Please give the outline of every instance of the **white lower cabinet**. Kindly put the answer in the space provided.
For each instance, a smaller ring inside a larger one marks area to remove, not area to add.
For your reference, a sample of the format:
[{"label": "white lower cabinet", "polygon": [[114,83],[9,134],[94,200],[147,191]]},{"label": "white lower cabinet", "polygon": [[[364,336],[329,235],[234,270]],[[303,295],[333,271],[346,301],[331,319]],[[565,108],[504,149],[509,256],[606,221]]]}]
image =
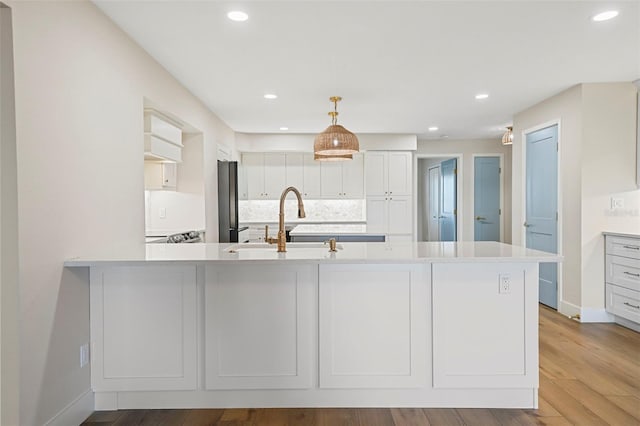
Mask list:
[{"label": "white lower cabinet", "polygon": [[367,197],[366,203],[367,219],[367,231],[374,233],[382,233],[386,234],[388,240],[392,236],[406,236],[410,242],[412,239],[412,198],[407,196],[383,196],[381,197]]},{"label": "white lower cabinet", "polygon": [[427,351],[429,336],[428,323],[430,302],[428,265],[319,265],[319,388],[411,388],[424,386],[427,382]]},{"label": "white lower cabinet", "polygon": [[605,281],[606,311],[613,315],[617,323],[640,332],[640,238],[631,236],[605,235],[605,263],[606,277]]},{"label": "white lower cabinet", "polygon": [[[433,388],[533,388],[538,386],[538,322],[537,299],[538,273],[537,264],[492,263],[474,264],[449,263],[432,265],[433,346]],[[508,280],[508,290],[501,291],[500,280]]]},{"label": "white lower cabinet", "polygon": [[93,391],[192,390],[197,388],[196,298],[196,266],[116,266],[91,268],[90,283],[90,306],[92,346],[91,380]]},{"label": "white lower cabinet", "polygon": [[218,265],[206,267],[205,300],[205,365],[206,389],[303,389],[312,387],[314,360],[313,353],[317,332],[317,265],[290,266],[252,265],[244,267]]}]

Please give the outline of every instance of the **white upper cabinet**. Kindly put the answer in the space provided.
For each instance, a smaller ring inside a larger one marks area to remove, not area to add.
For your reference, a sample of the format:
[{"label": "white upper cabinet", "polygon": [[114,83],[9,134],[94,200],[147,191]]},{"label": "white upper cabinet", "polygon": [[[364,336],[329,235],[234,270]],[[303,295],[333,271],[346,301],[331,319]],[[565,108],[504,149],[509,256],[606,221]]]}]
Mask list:
[{"label": "white upper cabinet", "polygon": [[303,154],[303,159],[304,163],[303,170],[303,197],[310,199],[318,199],[321,195],[321,171],[319,162],[315,161],[313,154]]},{"label": "white upper cabinet", "polygon": [[366,192],[367,196],[412,195],[412,156],[411,152],[401,151],[371,151],[366,153],[365,160],[365,176]]},{"label": "white upper cabinet", "polygon": [[304,183],[304,154],[300,153],[288,153],[285,155],[286,171],[286,187],[292,186],[296,188],[301,191],[303,191]]},{"label": "white upper cabinet", "polygon": [[364,198],[363,162],[363,154],[353,154],[353,160],[340,162],[322,162],[320,166],[321,176],[321,197],[333,199],[360,199]]},{"label": "white upper cabinet", "polygon": [[178,162],[182,160],[181,155],[182,145],[182,130],[175,124],[164,118],[149,111],[145,111],[144,118],[144,139],[145,159],[154,160],[168,160]]},{"label": "white upper cabinet", "polygon": [[285,154],[279,153],[244,153],[242,157],[247,179],[247,191],[249,199],[279,199],[282,192],[286,187],[286,159]]}]

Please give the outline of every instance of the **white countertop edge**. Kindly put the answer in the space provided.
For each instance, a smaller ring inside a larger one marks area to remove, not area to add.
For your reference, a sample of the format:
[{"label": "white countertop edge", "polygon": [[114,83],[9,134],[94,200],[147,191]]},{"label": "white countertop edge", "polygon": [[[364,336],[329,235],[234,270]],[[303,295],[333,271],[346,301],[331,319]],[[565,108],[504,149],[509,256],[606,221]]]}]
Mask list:
[{"label": "white countertop edge", "polygon": [[562,261],[562,258],[536,258],[532,257],[512,258],[495,258],[488,257],[484,258],[431,258],[409,259],[383,259],[379,258],[373,259],[288,259],[284,258],[280,259],[237,259],[167,260],[70,260],[64,261],[64,267],[77,267],[124,266],[162,265],[191,264],[196,265],[208,263],[225,264],[249,263],[256,264],[288,263],[303,264],[420,264],[427,263],[431,264],[444,263],[554,263]]},{"label": "white countertop edge", "polygon": [[603,235],[608,236],[615,236],[631,238],[640,238],[640,234],[625,233],[613,232],[603,232]]},{"label": "white countertop edge", "polygon": [[[446,243],[442,246],[432,243],[390,243],[339,243],[342,247],[338,252],[329,254],[328,250],[295,251],[279,254],[275,250],[262,253],[240,252],[230,253],[226,251],[233,243],[214,243],[139,245],[124,247],[107,247],[104,252],[85,256],[78,256],[64,261],[64,266],[76,267],[117,265],[174,264],[207,264],[218,263],[223,264],[253,263],[364,264],[383,263],[387,264],[454,263],[488,263],[559,262],[563,260],[562,256],[500,243],[476,243],[472,242],[454,243]],[[303,245],[309,243],[290,243]]]}]

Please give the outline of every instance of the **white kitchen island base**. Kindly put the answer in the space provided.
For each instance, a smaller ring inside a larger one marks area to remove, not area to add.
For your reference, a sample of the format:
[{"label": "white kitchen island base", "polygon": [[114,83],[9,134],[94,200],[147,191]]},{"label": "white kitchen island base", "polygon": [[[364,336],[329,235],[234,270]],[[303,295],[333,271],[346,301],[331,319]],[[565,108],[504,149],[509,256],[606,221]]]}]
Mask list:
[{"label": "white kitchen island base", "polygon": [[494,243],[475,245],[473,258],[461,242],[453,255],[441,246],[427,249],[419,244],[347,243],[340,252],[302,260],[293,250],[274,259],[242,259],[217,247],[218,254],[212,257],[213,244],[202,244],[208,258],[189,255],[187,259],[157,258],[153,260],[73,260],[67,266],[90,266],[92,357],[92,386],[97,410],[144,408],[319,407],[452,407],[537,408],[538,368],[538,261],[558,261],[557,256]]}]

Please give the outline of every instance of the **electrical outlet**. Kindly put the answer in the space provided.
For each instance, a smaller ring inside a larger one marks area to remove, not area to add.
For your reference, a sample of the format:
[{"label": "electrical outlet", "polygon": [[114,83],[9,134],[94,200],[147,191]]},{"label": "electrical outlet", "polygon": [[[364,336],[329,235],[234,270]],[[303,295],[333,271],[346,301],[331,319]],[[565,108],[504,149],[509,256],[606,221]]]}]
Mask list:
[{"label": "electrical outlet", "polygon": [[615,209],[624,208],[624,198],[611,197],[611,209]]},{"label": "electrical outlet", "polygon": [[159,218],[163,219],[166,218],[166,208],[162,207],[163,208],[159,208]]},{"label": "electrical outlet", "polygon": [[511,283],[510,276],[509,274],[500,274],[499,277],[499,294],[509,294],[510,292],[510,287]]},{"label": "electrical outlet", "polygon": [[89,343],[86,343],[80,346],[80,366],[81,368],[85,366],[89,363],[90,360]]}]

